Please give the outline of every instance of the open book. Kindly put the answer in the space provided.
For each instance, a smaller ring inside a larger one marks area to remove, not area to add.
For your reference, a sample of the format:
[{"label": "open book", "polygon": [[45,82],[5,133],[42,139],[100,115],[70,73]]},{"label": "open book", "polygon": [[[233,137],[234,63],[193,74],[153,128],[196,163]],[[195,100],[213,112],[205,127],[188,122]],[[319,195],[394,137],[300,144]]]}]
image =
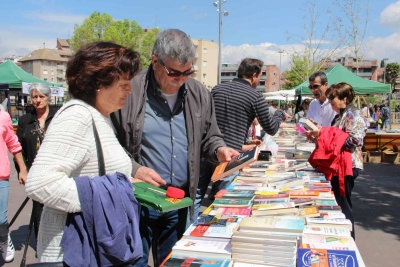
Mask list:
[{"label": "open book", "polygon": [[230,161],[229,162],[225,162],[217,166],[211,178],[212,181],[215,182],[224,178],[248,165],[254,161],[256,161],[259,153],[261,149],[257,146],[252,149],[252,150],[244,152],[235,157]]}]

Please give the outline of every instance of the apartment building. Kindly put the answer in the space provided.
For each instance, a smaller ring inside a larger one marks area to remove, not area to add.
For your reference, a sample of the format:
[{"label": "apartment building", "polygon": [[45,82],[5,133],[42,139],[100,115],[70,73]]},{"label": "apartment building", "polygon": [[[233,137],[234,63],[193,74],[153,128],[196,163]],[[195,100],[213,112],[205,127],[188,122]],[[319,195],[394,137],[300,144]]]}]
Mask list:
[{"label": "apartment building", "polygon": [[[279,87],[279,68],[275,65],[263,65],[262,72],[260,82],[256,89],[258,91],[261,93],[277,91]],[[222,63],[221,72],[221,83],[233,81],[232,80],[237,77],[237,73],[239,64],[226,63]]]},{"label": "apartment building", "polygon": [[[358,65],[358,76],[369,80],[378,81],[378,60],[374,59],[373,60],[369,60],[363,59],[364,60],[359,60]],[[352,57],[346,55],[346,56],[338,58],[334,60],[328,60],[323,63],[322,68],[326,70],[331,68],[332,67],[337,64],[340,64],[355,74],[357,74],[356,62],[356,58]]]},{"label": "apartment building", "polygon": [[69,40],[57,38],[57,49],[44,48],[36,50],[18,60],[21,64],[21,68],[28,73],[36,77],[49,82],[53,83],[62,84],[65,89],[67,89],[67,86],[65,78],[66,66],[69,59],[72,55],[72,51],[70,49]]},{"label": "apartment building", "polygon": [[218,43],[211,41],[196,39],[191,38],[195,46],[196,52],[196,57],[194,61],[194,67],[196,71],[191,76],[196,79],[206,86],[206,88],[211,89],[218,83]]}]

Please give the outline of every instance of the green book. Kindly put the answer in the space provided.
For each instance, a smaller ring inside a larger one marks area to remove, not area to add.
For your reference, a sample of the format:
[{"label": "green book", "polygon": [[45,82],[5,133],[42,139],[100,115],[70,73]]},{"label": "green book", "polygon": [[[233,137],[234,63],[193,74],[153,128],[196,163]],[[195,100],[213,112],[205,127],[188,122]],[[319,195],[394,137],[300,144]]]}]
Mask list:
[{"label": "green book", "polygon": [[154,210],[162,213],[191,206],[193,202],[191,198],[187,197],[181,199],[175,198],[171,198],[166,196],[166,190],[163,189],[144,182],[137,183],[132,183],[134,190],[134,195],[141,205]]}]

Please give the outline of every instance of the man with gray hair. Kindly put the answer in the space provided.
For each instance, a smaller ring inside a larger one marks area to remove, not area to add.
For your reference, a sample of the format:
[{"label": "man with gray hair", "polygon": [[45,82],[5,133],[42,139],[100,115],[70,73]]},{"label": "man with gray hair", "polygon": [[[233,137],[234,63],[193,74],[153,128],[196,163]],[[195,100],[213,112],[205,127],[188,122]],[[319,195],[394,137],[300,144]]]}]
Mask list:
[{"label": "man with gray hair", "polygon": [[[142,71],[132,79],[133,92],[126,101],[124,108],[111,116],[120,142],[133,157],[133,164],[132,176],[137,180],[165,188],[169,185],[184,190],[187,196],[195,199],[199,180],[201,155],[214,163],[228,161],[239,153],[233,149],[226,147],[225,143],[217,125],[214,107],[210,92],[198,81],[189,76],[194,73],[193,62],[195,58],[195,48],[190,38],[182,31],[175,29],[171,29],[162,32],[158,35],[153,48],[150,67]],[[159,266],[185,232],[188,216],[188,209],[182,209],[164,213],[160,213],[142,206],[140,221],[140,229],[143,246],[143,257],[134,266],[148,266],[148,258],[151,246],[155,266]],[[193,206],[189,212],[193,217]]]}]

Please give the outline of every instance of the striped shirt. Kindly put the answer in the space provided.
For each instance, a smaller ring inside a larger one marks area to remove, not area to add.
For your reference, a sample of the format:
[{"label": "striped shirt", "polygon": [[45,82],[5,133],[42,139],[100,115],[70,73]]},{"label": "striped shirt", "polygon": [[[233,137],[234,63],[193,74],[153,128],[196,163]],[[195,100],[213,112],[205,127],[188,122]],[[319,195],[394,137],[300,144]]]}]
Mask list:
[{"label": "striped shirt", "polygon": [[241,152],[242,146],[245,142],[246,134],[251,124],[256,116],[261,126],[266,133],[272,135],[278,131],[280,124],[285,117],[284,111],[277,110],[274,115],[270,115],[269,106],[264,99],[262,95],[251,87],[249,82],[243,79],[235,78],[233,81],[220,84],[213,88],[211,92],[215,106],[215,110],[218,126],[224,136],[224,140],[228,146]]}]

